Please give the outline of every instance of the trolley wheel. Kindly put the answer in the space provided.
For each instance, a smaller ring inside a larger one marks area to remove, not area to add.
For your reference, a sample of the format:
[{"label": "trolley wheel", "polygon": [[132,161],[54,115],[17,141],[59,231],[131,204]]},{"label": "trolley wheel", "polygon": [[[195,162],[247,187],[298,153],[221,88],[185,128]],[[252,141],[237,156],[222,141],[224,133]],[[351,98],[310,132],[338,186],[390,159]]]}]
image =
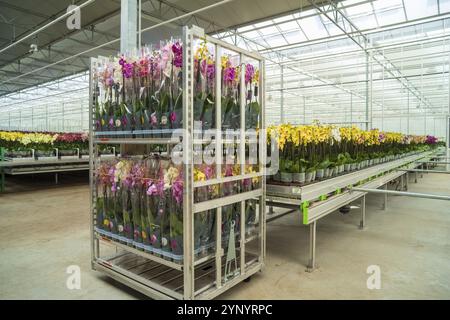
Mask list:
[{"label": "trolley wheel", "polygon": [[249,277],[244,280],[242,281],[246,283],[250,282],[252,277],[251,276]]}]

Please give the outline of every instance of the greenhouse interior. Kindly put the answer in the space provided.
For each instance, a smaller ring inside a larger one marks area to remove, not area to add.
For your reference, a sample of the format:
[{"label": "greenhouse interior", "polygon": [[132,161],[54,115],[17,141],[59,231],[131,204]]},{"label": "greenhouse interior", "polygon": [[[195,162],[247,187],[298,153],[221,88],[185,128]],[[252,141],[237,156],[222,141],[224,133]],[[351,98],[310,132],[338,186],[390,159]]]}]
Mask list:
[{"label": "greenhouse interior", "polygon": [[0,300],[148,300],[394,300],[450,299],[449,247],[450,242],[450,0],[63,0],[0,0]]}]

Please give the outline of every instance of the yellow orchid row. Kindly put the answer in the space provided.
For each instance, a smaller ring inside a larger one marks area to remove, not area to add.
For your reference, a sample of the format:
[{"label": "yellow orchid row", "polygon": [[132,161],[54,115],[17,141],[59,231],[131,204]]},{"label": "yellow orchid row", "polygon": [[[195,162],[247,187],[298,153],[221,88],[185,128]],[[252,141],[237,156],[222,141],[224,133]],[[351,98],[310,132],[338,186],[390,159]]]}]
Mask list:
[{"label": "yellow orchid row", "polygon": [[363,130],[356,126],[348,127],[342,127],[338,128],[332,125],[321,125],[317,123],[310,125],[293,125],[289,123],[288,124],[272,125],[267,128],[267,138],[269,143],[273,136],[276,140],[281,151],[287,143],[291,143],[297,147],[301,145],[305,146],[309,144],[316,144],[324,142],[342,141],[349,142],[359,145],[370,146],[379,145],[383,143],[397,143],[402,144],[417,143],[415,144],[425,143],[427,136],[419,136],[405,135],[401,133],[391,132],[383,132],[377,129],[368,130]]},{"label": "yellow orchid row", "polygon": [[20,143],[25,146],[36,143],[37,144],[52,144],[56,140],[58,136],[57,134],[35,133],[12,132],[8,132],[0,131],[0,141],[15,142]]},{"label": "yellow orchid row", "polygon": [[288,123],[276,126],[275,125],[269,126],[267,130],[269,142],[272,135],[274,135],[277,140],[280,149],[283,150],[286,143],[292,143],[297,147],[301,145],[305,146],[311,143],[319,143],[329,141],[333,138],[333,132],[334,126],[310,125],[302,125],[296,126]]}]

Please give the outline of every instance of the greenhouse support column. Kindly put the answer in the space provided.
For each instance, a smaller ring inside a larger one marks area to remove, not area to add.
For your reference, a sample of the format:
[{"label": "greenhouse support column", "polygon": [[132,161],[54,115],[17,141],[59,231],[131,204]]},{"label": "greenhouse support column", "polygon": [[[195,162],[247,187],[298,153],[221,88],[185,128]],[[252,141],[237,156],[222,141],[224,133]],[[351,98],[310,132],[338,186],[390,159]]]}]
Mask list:
[{"label": "greenhouse support column", "polygon": [[407,92],[407,133],[409,136],[410,132],[410,102],[409,89]]},{"label": "greenhouse support column", "polygon": [[285,118],[284,109],[285,109],[284,106],[284,67],[282,64],[280,74],[280,122],[283,123],[284,123]]},{"label": "greenhouse support column", "polygon": [[353,124],[353,96],[351,92],[350,94],[350,122],[352,126]]},{"label": "greenhouse support column", "polygon": [[369,130],[371,125],[370,123],[371,121],[370,117],[371,109],[371,102],[372,80],[372,56],[370,52],[367,52],[366,55],[366,101],[365,120],[366,124],[365,126],[366,130]]},{"label": "greenhouse support column", "polygon": [[120,34],[121,38],[120,43],[120,49],[122,53],[124,53],[133,49],[136,48],[137,42],[137,0],[121,0],[121,15]]},{"label": "greenhouse support column", "polygon": [[303,96],[303,123],[306,124],[306,98],[307,97]]}]

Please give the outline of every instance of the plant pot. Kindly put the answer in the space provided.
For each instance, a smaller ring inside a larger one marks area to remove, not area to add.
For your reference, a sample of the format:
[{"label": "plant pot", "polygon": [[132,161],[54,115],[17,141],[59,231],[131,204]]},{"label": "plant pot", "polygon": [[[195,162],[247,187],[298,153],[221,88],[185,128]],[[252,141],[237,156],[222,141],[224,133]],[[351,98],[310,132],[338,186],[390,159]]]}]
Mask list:
[{"label": "plant pot", "polygon": [[317,169],[316,173],[316,177],[319,179],[322,179],[325,175],[325,170],[323,169]]},{"label": "plant pot", "polygon": [[274,181],[280,182],[281,180],[281,176],[280,172],[277,172],[276,174],[272,176]]},{"label": "plant pot", "polygon": [[305,172],[301,172],[303,173],[299,173],[299,181],[297,182],[301,183],[305,183],[305,180],[306,176]]},{"label": "plant pot", "polygon": [[291,183],[293,178],[292,173],[285,172],[281,172],[281,182],[287,183]]},{"label": "plant pot", "polygon": [[344,164],[343,164],[339,166],[339,172],[340,174],[344,172]]},{"label": "plant pot", "polygon": [[298,183],[300,183],[300,175],[302,174],[298,173],[292,173],[292,181]]},{"label": "plant pot", "polygon": [[331,168],[330,167],[330,172],[329,176],[332,177],[334,177],[337,173],[337,168],[335,167]]},{"label": "plant pot", "polygon": [[352,169],[352,164],[344,164],[344,171],[347,172],[351,171]]},{"label": "plant pot", "polygon": [[316,180],[316,171],[313,171],[312,174],[312,181]]},{"label": "plant pot", "polygon": [[314,172],[309,172],[305,173],[305,181],[306,183],[310,183],[312,181],[313,173]]}]

